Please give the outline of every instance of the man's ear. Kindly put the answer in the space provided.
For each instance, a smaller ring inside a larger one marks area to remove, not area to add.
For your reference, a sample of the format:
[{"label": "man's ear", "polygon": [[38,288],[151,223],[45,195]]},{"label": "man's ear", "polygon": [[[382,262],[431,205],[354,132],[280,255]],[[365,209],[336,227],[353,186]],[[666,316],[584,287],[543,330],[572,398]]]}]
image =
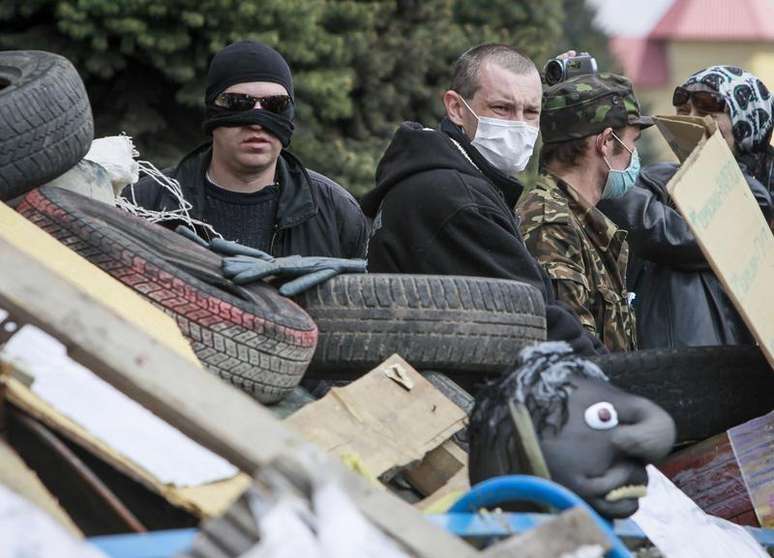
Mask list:
[{"label": "man's ear", "polygon": [[452,90],[447,90],[443,96],[443,100],[447,115],[451,121],[459,126],[463,126],[465,122],[464,118],[466,109],[459,94]]},{"label": "man's ear", "polygon": [[604,157],[609,157],[613,152],[613,147],[611,143],[613,140],[613,128],[609,127],[604,129],[601,133],[596,136],[595,141],[595,151],[600,155]]}]

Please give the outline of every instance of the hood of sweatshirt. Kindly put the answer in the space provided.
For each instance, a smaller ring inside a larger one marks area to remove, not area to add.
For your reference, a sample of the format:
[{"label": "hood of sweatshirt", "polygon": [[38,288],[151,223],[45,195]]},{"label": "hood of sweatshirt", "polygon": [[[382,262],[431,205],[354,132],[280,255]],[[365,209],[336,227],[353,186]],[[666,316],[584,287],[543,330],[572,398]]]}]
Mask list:
[{"label": "hood of sweatshirt", "polygon": [[445,170],[455,171],[479,180],[486,178],[496,189],[501,191],[510,207],[514,207],[524,187],[517,179],[508,176],[490,165],[468,140],[463,130],[445,117],[437,129],[427,128],[416,122],[405,122],[399,127],[378,166],[376,173],[376,187],[362,198],[361,207],[366,215],[373,218],[376,214],[384,198],[395,185],[413,175],[430,171]]}]

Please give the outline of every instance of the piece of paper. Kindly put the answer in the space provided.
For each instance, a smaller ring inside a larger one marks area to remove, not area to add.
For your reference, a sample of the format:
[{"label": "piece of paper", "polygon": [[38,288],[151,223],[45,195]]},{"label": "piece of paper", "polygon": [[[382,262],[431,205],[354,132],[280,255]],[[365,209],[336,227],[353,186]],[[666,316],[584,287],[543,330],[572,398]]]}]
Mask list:
[{"label": "piece of paper", "polygon": [[30,391],[162,482],[179,487],[197,486],[233,477],[239,473],[238,469],[227,461],[191,440],[179,431],[68,357],[65,347],[55,339],[36,327],[25,325],[7,342],[2,352],[2,358],[22,363],[25,370],[35,377]]},{"label": "piece of paper", "polygon": [[761,527],[774,529],[774,410],[766,415],[754,419],[728,430],[727,434],[742,475],[743,480]]},{"label": "piece of paper", "polygon": [[702,139],[666,187],[691,229],[713,269],[761,347],[770,364],[774,368],[774,299],[771,290],[774,280],[774,237],[735,159],[719,131],[715,131],[708,139]]},{"label": "piece of paper", "polygon": [[744,527],[705,513],[686,495],[655,467],[647,465],[648,487],[647,495],[639,500],[639,509],[631,518],[658,548],[665,558],[706,558],[710,557],[747,558],[769,558],[768,554]]}]

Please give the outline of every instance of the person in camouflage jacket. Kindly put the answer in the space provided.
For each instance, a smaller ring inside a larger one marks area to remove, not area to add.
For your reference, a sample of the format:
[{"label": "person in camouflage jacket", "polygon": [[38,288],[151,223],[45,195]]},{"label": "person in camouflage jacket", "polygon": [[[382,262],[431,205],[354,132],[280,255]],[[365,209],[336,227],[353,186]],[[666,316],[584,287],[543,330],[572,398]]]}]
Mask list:
[{"label": "person in camouflage jacket", "polygon": [[625,231],[619,229],[595,207],[600,199],[620,196],[633,185],[639,170],[639,161],[635,146],[641,129],[652,125],[652,118],[640,114],[639,104],[627,79],[613,74],[588,74],[558,83],[544,90],[540,128],[544,144],[541,154],[541,174],[535,186],[520,199],[517,209],[520,217],[520,228],[527,246],[551,279],[557,298],[572,308],[588,331],[600,337],[610,351],[624,351],[637,349],[635,320],[625,279],[628,254]]}]

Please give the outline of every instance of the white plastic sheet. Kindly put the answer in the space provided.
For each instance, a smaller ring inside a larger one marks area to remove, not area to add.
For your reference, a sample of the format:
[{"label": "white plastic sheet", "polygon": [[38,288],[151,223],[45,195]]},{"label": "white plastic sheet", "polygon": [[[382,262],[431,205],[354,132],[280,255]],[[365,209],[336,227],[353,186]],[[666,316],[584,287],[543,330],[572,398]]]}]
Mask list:
[{"label": "white plastic sheet", "polygon": [[0,485],[0,558],[107,558],[104,554],[86,543],[76,539],[52,519],[32,504],[4,486]]},{"label": "white plastic sheet", "polygon": [[647,496],[641,498],[639,510],[631,517],[659,549],[666,558],[770,558],[768,554],[743,527],[720,518],[708,515],[656,468],[649,464],[647,468],[649,482]]},{"label": "white plastic sheet", "polygon": [[118,135],[95,139],[84,159],[98,163],[109,173],[113,188],[116,195],[127,185],[137,182],[139,177],[139,164],[135,159],[139,154],[135,149],[131,137],[124,135]]},{"label": "white plastic sheet", "polygon": [[51,181],[47,185],[69,190],[109,205],[113,205],[115,197],[110,175],[102,166],[93,161],[82,159],[79,163],[62,175]]}]

